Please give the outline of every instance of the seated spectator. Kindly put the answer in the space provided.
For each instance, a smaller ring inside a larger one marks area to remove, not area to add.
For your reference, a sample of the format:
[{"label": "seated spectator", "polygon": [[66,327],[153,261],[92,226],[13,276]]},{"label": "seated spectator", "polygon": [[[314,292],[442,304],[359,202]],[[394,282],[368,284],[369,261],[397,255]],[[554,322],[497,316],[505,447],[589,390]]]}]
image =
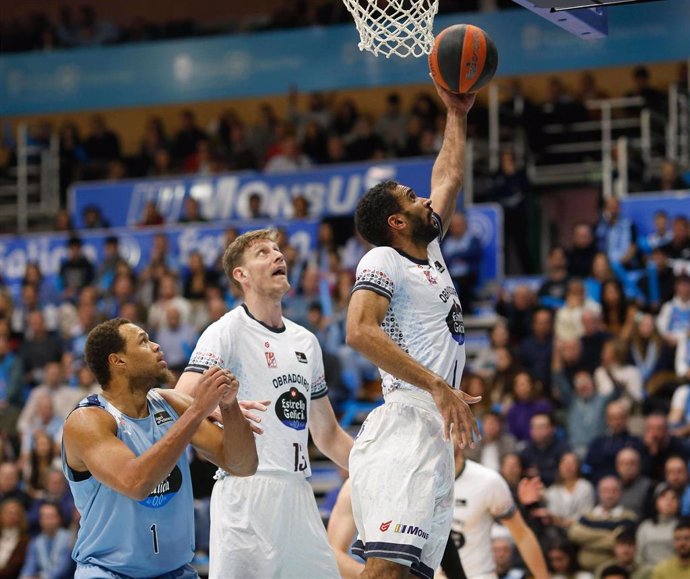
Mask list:
[{"label": "seated spectator", "polygon": [[28,326],[27,334],[22,341],[18,351],[18,356],[22,363],[23,377],[23,382],[31,386],[35,386],[43,380],[43,368],[50,362],[57,362],[61,360],[64,349],[63,341],[58,335],[48,332],[43,314],[36,310],[29,313],[27,320]]},{"label": "seated spectator", "polygon": [[538,475],[547,487],[553,484],[556,479],[562,455],[570,450],[567,443],[557,438],[554,424],[551,415],[547,413],[533,414],[529,423],[529,438],[525,447],[520,454],[523,464],[528,468],[536,468]]},{"label": "seated spectator", "polygon": [[550,310],[545,308],[539,308],[534,312],[531,335],[521,341],[517,350],[519,358],[525,370],[536,380],[540,382],[546,393],[551,391],[551,365],[553,342],[553,316]]},{"label": "seated spectator", "polygon": [[660,412],[653,412],[646,417],[643,438],[646,451],[644,458],[644,471],[655,480],[660,480],[663,476],[665,463],[670,456],[679,456],[688,459],[688,451],[684,441],[670,434],[666,415]]},{"label": "seated spectator", "polygon": [[38,402],[41,397],[46,395],[50,397],[57,417],[64,420],[74,408],[71,393],[73,389],[68,385],[63,373],[62,367],[59,362],[50,362],[44,367],[42,384],[32,389],[26,402],[21,411],[17,424],[18,430],[23,433],[27,432],[37,413]]},{"label": "seated spectator", "polygon": [[16,435],[16,424],[24,398],[21,362],[17,356],[10,349],[9,338],[0,333],[0,431],[12,436]]},{"label": "seated spectator", "polygon": [[633,448],[623,448],[616,454],[615,463],[616,474],[620,479],[622,487],[622,494],[621,503],[624,507],[637,513],[643,513],[647,507],[653,486],[651,479],[641,473],[641,457],[639,452]]},{"label": "seated spectator", "polygon": [[183,202],[182,214],[179,219],[179,223],[203,223],[207,221],[207,219],[201,215],[201,212],[199,202],[196,198],[190,196],[186,196]]},{"label": "seated spectator", "polygon": [[512,339],[519,343],[531,333],[532,325],[532,319],[536,305],[536,294],[526,285],[519,285],[513,290],[512,294],[506,290],[502,291],[498,302],[496,306],[496,313],[506,319],[510,335]]},{"label": "seated spectator", "polygon": [[171,274],[165,274],[161,277],[158,289],[158,297],[149,310],[148,317],[148,324],[151,329],[156,332],[168,328],[167,315],[167,311],[171,306],[176,308],[180,316],[180,322],[185,324],[191,321],[192,312],[192,308],[189,300],[180,295],[176,277]]},{"label": "seated spectator", "polygon": [[180,128],[175,137],[172,148],[172,157],[180,164],[197,151],[197,146],[198,142],[207,138],[206,133],[198,126],[194,112],[189,109],[185,109],[180,112]]},{"label": "seated spectator", "polygon": [[637,407],[642,401],[644,394],[640,370],[636,366],[624,363],[626,359],[626,346],[622,341],[613,339],[604,343],[601,355],[601,364],[594,373],[594,381],[598,393],[604,396],[610,396],[615,390],[619,390],[621,399],[625,401],[629,408]]},{"label": "seated spectator", "polygon": [[673,488],[676,492],[680,499],[680,516],[685,517],[690,516],[690,488],[687,462],[683,457],[673,456],[667,459],[664,468],[664,482]]},{"label": "seated spectator", "polygon": [[671,371],[672,365],[672,353],[663,340],[656,327],[654,317],[650,314],[643,314],[636,317],[633,328],[629,349],[629,357],[635,366],[639,369],[643,383],[643,389],[653,396],[655,386],[664,375],[668,375]]},{"label": "seated spectator", "polygon": [[633,71],[633,76],[634,88],[630,91],[626,93],[626,97],[632,97],[637,96],[642,98],[644,102],[643,107],[664,114],[666,110],[667,99],[663,92],[651,86],[650,81],[650,74],[648,68],[644,66],[637,66]]},{"label": "seated spectator", "polygon": [[[5,462],[0,465],[0,504],[10,500],[16,500],[23,508],[23,516],[26,517],[26,511],[31,507],[32,499],[21,487],[21,474],[18,465],[13,462]],[[0,527],[2,526],[1,515],[0,516]]]},{"label": "seated spectator", "polygon": [[40,532],[39,519],[39,512],[42,505],[47,502],[51,502],[58,505],[62,519],[65,524],[72,524],[74,518],[75,508],[74,502],[66,479],[60,467],[57,468],[51,468],[46,474],[45,490],[42,495],[34,499],[27,515],[29,526],[29,532],[31,536],[35,536]]},{"label": "seated spectator", "polygon": [[638,281],[636,289],[637,290],[636,301],[638,308],[642,308],[654,314],[658,314],[662,304],[672,299],[675,287],[675,274],[663,249],[659,247],[652,250],[643,274]]},{"label": "seated spectator", "polygon": [[540,394],[540,386],[535,384],[531,375],[525,371],[516,373],[513,383],[513,401],[506,415],[509,432],[519,441],[527,441],[530,437],[530,426],[532,418],[538,414],[550,414],[553,409],[552,404]]},{"label": "seated spectator", "polygon": [[580,461],[574,452],[565,452],[560,458],[558,465],[558,475],[553,484],[547,488],[545,492],[546,506],[556,526],[566,529],[576,522],[583,515],[594,508],[594,489],[590,482],[582,477],[580,471]]},{"label": "seated spectator", "polygon": [[608,280],[602,284],[601,293],[602,320],[607,331],[622,340],[626,341],[630,338],[637,309],[634,303],[629,303],[624,292],[621,284],[616,280]]},{"label": "seated spectator", "polygon": [[592,270],[585,280],[586,296],[601,304],[601,293],[602,285],[607,281],[615,279],[609,260],[606,254],[602,252],[596,253],[592,262]]},{"label": "seated spectator", "polygon": [[76,567],[71,555],[74,542],[74,538],[69,530],[63,527],[63,522],[59,506],[54,503],[46,502],[41,505],[39,517],[40,527],[40,533],[30,541],[24,565],[21,571],[20,579],[48,578],[55,579],[68,579],[73,576]]},{"label": "seated spectator", "polygon": [[11,579],[19,577],[20,573],[25,561],[28,545],[30,540],[26,518],[26,508],[18,499],[3,499],[0,503],[0,544],[2,548],[0,555],[0,577]]},{"label": "seated spectator", "polygon": [[622,448],[634,448],[642,456],[644,452],[644,446],[642,440],[628,431],[628,424],[629,413],[627,405],[620,401],[612,401],[606,407],[606,421],[607,429],[605,434],[594,439],[590,444],[584,463],[589,470],[589,477],[595,484],[604,477],[615,474],[615,459]]},{"label": "seated spectator", "polygon": [[48,393],[42,393],[36,398],[35,411],[31,416],[26,428],[21,433],[21,452],[20,457],[22,464],[25,464],[33,447],[35,440],[35,433],[40,432],[46,434],[51,440],[56,449],[59,450],[62,427],[65,418],[55,415],[52,399]]},{"label": "seated spectator", "polygon": [[[687,438],[690,434],[690,384],[684,384],[675,389],[671,402],[671,406],[668,417],[668,422],[674,436],[681,438]],[[688,379],[687,369],[684,377]]]},{"label": "seated spectator", "polygon": [[470,363],[473,372],[486,378],[490,378],[496,370],[497,349],[509,347],[510,341],[510,337],[507,326],[504,320],[498,319],[489,332],[489,347],[481,349]]},{"label": "seated spectator", "polygon": [[197,142],[195,151],[184,160],[182,164],[182,172],[188,174],[211,175],[220,171],[224,168],[221,160],[217,154],[213,145],[209,139],[202,139]]},{"label": "seated spectator", "polygon": [[538,291],[537,296],[540,305],[552,309],[557,309],[564,305],[568,280],[567,260],[564,248],[560,246],[556,246],[551,249],[547,258],[546,275],[545,279]]},{"label": "seated spectator", "polygon": [[645,252],[649,253],[655,249],[660,247],[671,241],[673,237],[672,231],[669,227],[669,218],[668,214],[665,210],[661,209],[654,212],[653,221],[654,230],[645,237]]},{"label": "seated spectator", "polygon": [[585,455],[587,449],[594,439],[604,434],[605,430],[605,422],[604,418],[607,404],[619,395],[619,390],[613,390],[609,395],[602,395],[596,391],[591,374],[586,369],[576,371],[571,381],[562,368],[561,354],[558,350],[554,355],[552,370],[554,391],[562,408],[566,411],[567,440],[576,453],[581,457]]},{"label": "seated spectator", "polygon": [[666,243],[660,246],[669,259],[681,262],[681,265],[687,265],[690,260],[690,222],[687,216],[683,215],[678,215],[673,219],[672,228],[672,235],[670,240]]},{"label": "seated spectator", "polygon": [[61,263],[59,276],[62,288],[62,294],[64,299],[71,300],[75,300],[82,289],[86,286],[92,283],[95,278],[95,269],[93,264],[84,254],[82,250],[82,241],[76,237],[71,237],[68,243],[68,251],[67,258]]},{"label": "seated spectator", "polygon": [[264,167],[264,171],[269,174],[278,173],[288,173],[310,168],[312,164],[311,160],[301,152],[299,144],[296,138],[293,134],[287,134],[281,140],[278,154],[272,156]]},{"label": "seated spectator", "polygon": [[494,373],[490,377],[489,396],[494,408],[502,412],[507,411],[513,399],[512,392],[513,383],[516,375],[519,370],[519,366],[509,348],[496,348],[496,368]]},{"label": "seated spectator", "polygon": [[165,224],[164,218],[158,210],[155,201],[148,201],[145,206],[142,218],[138,224],[141,227],[153,227]]},{"label": "seated spectator", "polygon": [[100,114],[94,114],[90,119],[90,132],[85,141],[84,146],[86,154],[90,162],[102,163],[121,158],[121,151],[120,140],[117,134],[108,128],[104,117]]},{"label": "seated spectator", "polygon": [[23,283],[21,290],[21,299],[16,302],[10,317],[10,321],[13,333],[24,335],[28,330],[28,316],[31,311],[40,311],[43,315],[46,327],[49,332],[54,332],[58,330],[60,314],[60,310],[54,303],[41,303],[40,298],[39,290],[36,285],[28,283]]},{"label": "seated spectator", "polygon": [[348,157],[354,161],[363,161],[373,159],[385,152],[386,146],[383,140],[374,130],[374,121],[370,114],[363,114],[358,119],[347,138],[346,148]]},{"label": "seated spectator", "polygon": [[573,227],[572,242],[571,248],[566,252],[567,268],[569,276],[584,279],[589,276],[592,270],[593,261],[597,251],[596,245],[591,226],[586,223],[578,223]]},{"label": "seated spectator", "polygon": [[580,570],[577,561],[575,550],[572,545],[566,542],[557,542],[547,548],[546,553],[551,579],[592,579],[591,573]]},{"label": "seated spectator", "polygon": [[673,533],[673,544],[674,556],[658,564],[654,569],[652,579],[676,579],[685,578],[690,575],[690,521],[683,519],[676,526]]},{"label": "seated spectator", "polygon": [[660,333],[668,345],[675,348],[682,337],[690,333],[690,276],[681,273],[676,279],[673,299],[663,304],[657,319],[657,327]]},{"label": "seated spectator", "polygon": [[581,337],[582,351],[582,358],[581,362],[583,367],[593,374],[599,366],[601,362],[601,352],[606,341],[610,340],[612,336],[605,328],[601,319],[601,314],[593,310],[585,309],[582,314],[583,337]]},{"label": "seated spectator", "polygon": [[184,275],[183,290],[183,297],[192,302],[200,302],[204,300],[207,288],[219,286],[218,276],[216,272],[206,267],[201,254],[197,251],[193,251],[189,255],[186,271]]},{"label": "seated spectator", "polygon": [[636,536],[637,552],[636,559],[639,564],[653,566],[668,558],[673,556],[673,533],[678,522],[679,502],[678,496],[672,488],[663,483],[654,489],[654,499],[655,511],[652,517],[643,520],[637,530]]},{"label": "seated spectator", "polygon": [[57,446],[51,437],[42,430],[35,430],[32,437],[31,447],[27,455],[22,455],[21,460],[23,467],[23,472],[24,486],[31,497],[35,499],[41,497],[45,494],[48,474],[51,470],[59,465],[59,454],[56,448]]},{"label": "seated spectator", "polygon": [[119,241],[118,236],[110,236],[105,239],[104,246],[104,254],[98,267],[96,278],[97,285],[101,291],[106,291],[110,288],[113,281],[118,270],[122,265],[127,263],[120,254]]},{"label": "seated spectator", "polygon": [[155,332],[155,339],[165,353],[165,358],[169,368],[174,373],[181,373],[189,360],[199,335],[197,331],[189,321],[183,322],[180,312],[174,304],[168,306],[166,310],[166,325]]},{"label": "seated spectator", "polygon": [[620,201],[614,197],[609,197],[605,202],[601,218],[596,228],[595,233],[599,250],[605,253],[612,265],[619,265],[627,269],[635,269],[639,267],[637,240],[637,229],[631,220],[620,215]]},{"label": "seated spectator", "polygon": [[678,172],[678,165],[669,159],[665,159],[661,164],[658,175],[656,175],[645,184],[645,191],[676,191],[679,189],[687,189],[688,186]]},{"label": "seated spectator", "polygon": [[38,288],[38,299],[39,303],[57,305],[60,301],[60,296],[57,288],[54,282],[45,278],[39,266],[36,262],[29,262],[26,266],[24,273],[22,284],[29,284]]},{"label": "seated spectator", "polygon": [[475,234],[468,229],[466,216],[462,212],[457,212],[452,216],[448,232],[442,243],[442,249],[448,269],[457,291],[462,298],[463,310],[469,313],[472,309],[472,304],[476,299],[476,291],[478,286],[482,252],[481,241]]},{"label": "seated spectator", "polygon": [[620,481],[612,476],[606,476],[600,480],[597,486],[598,500],[597,505],[569,528],[568,538],[580,548],[578,555],[578,561],[583,569],[593,571],[601,564],[613,556],[613,548],[616,536],[625,529],[634,529],[638,518],[635,513],[624,508],[620,503],[622,492]]},{"label": "seated spectator", "polygon": [[494,558],[497,576],[503,579],[525,579],[527,575],[526,571],[515,566],[515,549],[512,537],[508,536],[500,536],[492,539],[492,553]]},{"label": "seated spectator", "polygon": [[228,170],[234,171],[255,170],[259,169],[259,163],[256,154],[248,140],[246,128],[242,123],[234,123],[230,130],[230,139],[228,161]]},{"label": "seated spectator", "polygon": [[609,559],[597,567],[595,574],[595,579],[601,579],[605,570],[614,567],[622,568],[628,575],[629,579],[650,579],[652,572],[652,568],[638,563],[636,556],[636,549],[635,532],[632,530],[623,530],[614,538],[613,557]]},{"label": "seated spectator", "polygon": [[486,412],[481,419],[481,426],[482,438],[474,444],[474,448],[466,448],[464,451],[466,458],[478,462],[482,465],[499,472],[501,461],[505,455],[516,451],[517,443],[515,438],[504,430],[504,421],[501,413],[491,412]]},{"label": "seated spectator", "polygon": [[582,314],[586,308],[597,312],[601,311],[601,306],[593,300],[586,298],[584,283],[578,279],[568,281],[563,305],[557,309],[555,317],[554,328],[555,339],[564,340],[580,339],[584,333],[582,321]]}]

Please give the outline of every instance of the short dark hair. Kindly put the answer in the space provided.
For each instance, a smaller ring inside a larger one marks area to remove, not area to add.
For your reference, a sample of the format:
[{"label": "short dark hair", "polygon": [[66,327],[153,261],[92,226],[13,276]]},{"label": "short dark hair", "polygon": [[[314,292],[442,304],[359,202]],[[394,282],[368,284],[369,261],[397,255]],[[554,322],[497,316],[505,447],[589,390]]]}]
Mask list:
[{"label": "short dark hair", "polygon": [[122,325],[131,323],[128,319],[122,318],[115,318],[98,324],[88,335],[84,348],[86,362],[89,368],[101,386],[105,389],[111,380],[111,374],[108,361],[108,357],[111,353],[124,352],[126,343],[124,337],[120,334],[119,329]]},{"label": "short dark hair", "polygon": [[617,565],[609,565],[603,569],[600,575],[601,579],[605,579],[607,577],[616,577],[621,576],[627,578],[631,577],[629,573],[624,567]]},{"label": "short dark hair", "polygon": [[680,530],[690,529],[690,518],[686,517],[682,517],[684,518],[679,519],[677,523],[674,528],[674,532]]},{"label": "short dark hair", "polygon": [[388,179],[376,185],[368,190],[358,203],[355,214],[355,226],[364,239],[376,246],[389,246],[392,240],[391,233],[387,221],[390,216],[402,210],[399,200],[393,193],[398,183]]},{"label": "short dark hair", "polygon": [[614,542],[618,544],[635,545],[636,543],[636,535],[634,530],[628,528],[621,531],[615,538]]}]

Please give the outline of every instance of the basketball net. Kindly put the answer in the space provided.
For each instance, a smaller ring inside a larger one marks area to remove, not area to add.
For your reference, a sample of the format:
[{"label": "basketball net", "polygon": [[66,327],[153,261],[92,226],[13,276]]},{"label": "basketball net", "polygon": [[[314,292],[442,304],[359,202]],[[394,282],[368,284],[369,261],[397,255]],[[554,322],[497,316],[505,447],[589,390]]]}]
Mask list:
[{"label": "basketball net", "polygon": [[353,17],[360,36],[359,49],[370,51],[376,56],[382,55],[388,58],[393,55],[405,58],[409,56],[420,57],[431,53],[434,44],[433,21],[438,9],[438,0],[343,0],[346,7]]}]

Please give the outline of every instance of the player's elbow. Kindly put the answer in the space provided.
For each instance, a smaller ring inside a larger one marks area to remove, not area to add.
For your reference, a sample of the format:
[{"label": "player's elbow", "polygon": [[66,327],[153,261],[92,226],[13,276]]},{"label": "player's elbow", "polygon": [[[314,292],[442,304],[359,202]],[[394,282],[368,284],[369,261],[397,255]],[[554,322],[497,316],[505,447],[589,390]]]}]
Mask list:
[{"label": "player's elbow", "polygon": [[259,462],[258,455],[255,448],[254,451],[246,454],[241,461],[237,461],[230,464],[225,465],[224,469],[230,474],[237,477],[248,477],[254,475],[257,471]]},{"label": "player's elbow", "polygon": [[345,340],[347,345],[358,351],[362,350],[366,341],[366,333],[364,327],[360,324],[348,323],[346,327],[346,333]]}]

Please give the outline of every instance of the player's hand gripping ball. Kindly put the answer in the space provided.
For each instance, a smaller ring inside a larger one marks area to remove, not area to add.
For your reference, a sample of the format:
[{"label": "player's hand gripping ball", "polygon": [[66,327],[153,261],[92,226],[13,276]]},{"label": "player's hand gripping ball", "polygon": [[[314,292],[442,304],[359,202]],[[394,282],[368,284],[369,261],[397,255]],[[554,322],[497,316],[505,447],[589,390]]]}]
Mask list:
[{"label": "player's hand gripping ball", "polygon": [[498,56],[496,46],[490,37],[481,29],[475,26],[467,24],[458,24],[446,28],[436,37],[433,49],[429,56],[429,67],[434,81],[443,88],[451,92],[462,94],[476,92],[486,85],[493,77],[496,71],[498,63]]}]

